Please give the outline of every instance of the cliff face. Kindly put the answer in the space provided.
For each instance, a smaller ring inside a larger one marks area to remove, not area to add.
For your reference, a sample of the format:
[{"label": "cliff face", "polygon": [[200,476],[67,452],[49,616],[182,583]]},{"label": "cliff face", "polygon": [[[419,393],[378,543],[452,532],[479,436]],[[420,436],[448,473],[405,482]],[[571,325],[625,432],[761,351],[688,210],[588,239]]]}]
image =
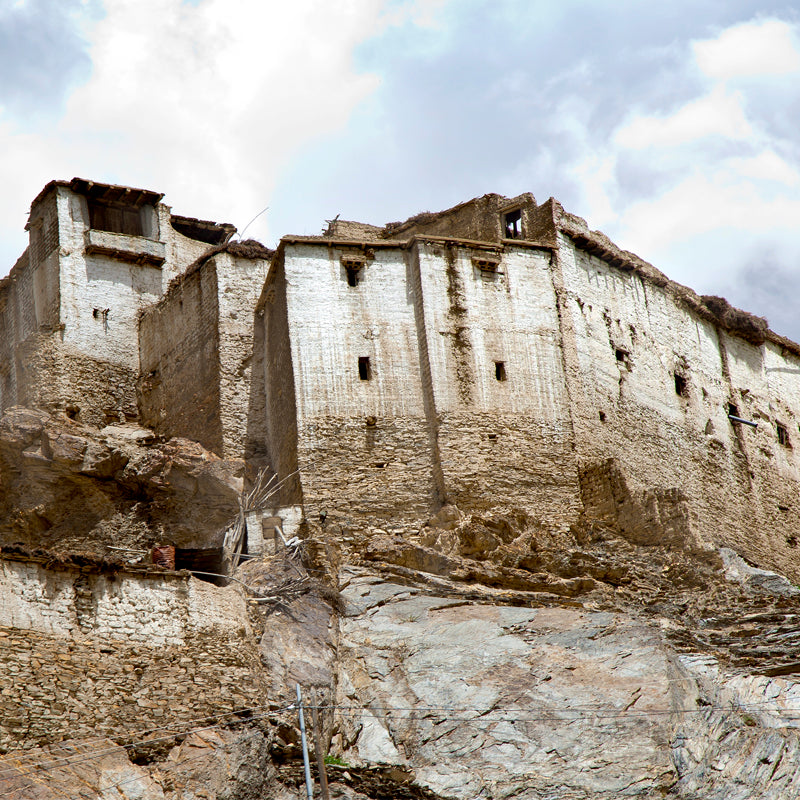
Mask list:
[{"label": "cliff face", "polygon": [[195,442],[183,439],[165,440],[136,425],[113,425],[99,430],[44,411],[14,407],[0,419],[0,546],[17,544],[27,548],[44,548],[67,553],[80,553],[113,560],[106,545],[148,548],[167,532],[171,543],[186,547],[219,546],[227,524],[238,511],[238,497],[242,487],[243,463],[219,458]]},{"label": "cliff face", "polygon": [[[448,505],[419,530],[401,537],[372,528],[356,539],[332,525],[303,528],[303,543],[243,564],[228,587],[214,587],[183,573],[83,556],[58,557],[46,533],[2,552],[0,635],[2,641],[0,793],[30,798],[145,799],[295,798],[304,792],[294,685],[300,683],[306,703],[318,709],[320,750],[327,754],[331,798],[612,798],[623,797],[786,798],[800,795],[800,682],[799,590],[789,580],[694,539],[671,515],[646,516],[654,498],[624,493],[628,505],[616,516],[590,505],[571,529],[551,528],[510,504],[467,515]],[[68,479],[70,509],[89,502],[100,485],[112,497],[135,455],[146,450],[162,466],[170,451],[177,477],[218,465],[211,456],[179,458],[162,443],[119,444],[121,434],[104,433],[105,447],[128,456],[127,464],[101,480],[55,458],[41,443],[73,436],[93,452],[100,439],[63,421],[19,410],[2,421],[4,501],[22,513],[26,485],[48,509],[47,492]],[[200,490],[185,496],[196,521],[213,518]],[[114,526],[121,508],[111,503],[101,524],[85,531],[89,540]],[[37,472],[8,472],[21,464],[38,447]],[[156,506],[178,491],[151,489]],[[183,504],[170,507],[177,520],[186,518]],[[312,715],[307,709],[308,734],[314,748]]]}]

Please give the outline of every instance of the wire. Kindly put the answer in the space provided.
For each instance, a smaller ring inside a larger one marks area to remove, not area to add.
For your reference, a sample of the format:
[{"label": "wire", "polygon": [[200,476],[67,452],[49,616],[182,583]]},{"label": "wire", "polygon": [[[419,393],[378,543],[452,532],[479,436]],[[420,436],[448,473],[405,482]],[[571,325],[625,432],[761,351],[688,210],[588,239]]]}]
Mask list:
[{"label": "wire", "polygon": [[[555,708],[544,713],[522,714],[515,708],[496,708],[470,716],[452,716],[477,709],[447,706],[419,706],[411,707],[377,706],[366,707],[331,704],[306,706],[323,711],[334,711],[344,715],[380,714],[385,717],[411,721],[420,721],[435,714],[445,717],[441,722],[495,724],[502,722],[533,722],[537,721],[571,723],[588,717],[617,724],[624,719],[639,720],[654,716],[670,714],[690,714],[720,711],[732,714],[761,706],[775,701],[761,701],[752,703],[740,703],[735,706],[706,705],[691,709],[614,709],[595,707]],[[210,725],[176,729],[165,726],[140,732],[139,736],[155,731],[168,731],[169,735],[152,738],[134,740],[126,744],[106,748],[98,747],[66,757],[49,761],[28,760],[0,771],[0,778],[14,774],[41,783],[41,777],[38,773],[69,767],[118,752],[119,748],[127,750],[140,745],[150,745],[173,740],[177,737],[224,727],[231,724],[231,720]],[[243,718],[238,722],[247,723],[274,716],[296,709],[293,703],[281,708]],[[268,708],[264,706],[256,706],[203,718],[208,719],[240,715]],[[780,709],[779,717],[800,720],[800,708]],[[19,787],[0,794],[0,799],[20,791]],[[104,790],[140,778],[136,777],[107,786]],[[107,741],[103,739],[81,741],[77,746],[85,746],[88,741]],[[496,714],[517,714],[512,716],[496,718]],[[421,714],[425,716],[415,718],[412,714]],[[198,720],[188,720],[184,725]]]},{"label": "wire", "polygon": [[[141,774],[130,778],[125,778],[121,780],[103,787],[98,787],[98,792],[104,792],[117,787],[130,783],[141,780]],[[46,785],[43,780],[37,778],[37,782],[41,783],[49,788],[53,788],[69,800],[72,800],[64,792],[57,787],[51,787],[52,782],[61,783],[67,783],[70,779],[66,777],[61,779],[51,775]],[[176,766],[182,766],[195,761],[209,757],[209,753],[203,753],[176,762]],[[242,738],[258,735],[258,731],[252,731]],[[10,791],[15,792],[20,791],[26,787],[20,787]],[[8,796],[3,793],[0,797]],[[34,775],[28,776],[34,779]]]},{"label": "wire", "polygon": [[[134,740],[128,743],[102,749],[94,748],[87,753],[77,753],[73,756],[67,756],[49,761],[25,761],[22,766],[32,766],[42,770],[56,769],[62,766],[67,766],[116,752],[121,747],[126,750],[134,748],[138,745],[150,745],[161,742],[173,740],[177,736],[187,736],[193,733],[219,728],[231,723],[230,721],[185,729],[171,729],[165,726],[138,733],[140,737],[154,731],[169,731],[169,735],[154,738],[140,739]],[[264,714],[249,716],[239,721],[245,723],[277,715],[295,708],[294,703],[284,707],[270,711]],[[223,716],[229,716],[267,708],[266,705],[227,713],[214,715],[204,719],[211,719]],[[108,737],[80,741],[77,746],[82,746],[89,742],[98,742],[108,741]],[[0,770],[0,778],[17,770],[16,766],[5,770]]]}]

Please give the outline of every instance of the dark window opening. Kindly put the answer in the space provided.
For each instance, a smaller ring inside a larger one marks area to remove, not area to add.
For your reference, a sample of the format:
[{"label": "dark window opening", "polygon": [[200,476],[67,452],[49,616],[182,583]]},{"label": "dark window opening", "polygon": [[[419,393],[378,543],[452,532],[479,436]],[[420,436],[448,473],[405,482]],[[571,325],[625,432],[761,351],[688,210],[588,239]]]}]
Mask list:
[{"label": "dark window opening", "polygon": [[504,362],[500,361],[495,361],[495,377],[497,381],[506,381],[507,379],[506,371]]},{"label": "dark window opening", "polygon": [[728,416],[738,417],[739,415],[738,407],[732,403],[728,403]]},{"label": "dark window opening", "polygon": [[383,469],[387,466],[387,462],[376,462],[373,466],[377,469]]},{"label": "dark window opening", "polygon": [[687,379],[683,376],[675,372],[674,377],[674,386],[676,395],[684,397],[688,396],[688,386]]},{"label": "dark window opening", "polygon": [[371,366],[369,357],[359,357],[358,364],[359,378],[363,381],[367,381],[371,379]]},{"label": "dark window opening", "polygon": [[222,575],[224,571],[222,548],[195,549],[191,548],[175,548],[175,569],[193,571],[198,579],[224,586],[228,581]]},{"label": "dark window opening", "polygon": [[521,208],[504,214],[504,228],[505,238],[516,239],[522,237],[521,222],[522,215]]},{"label": "dark window opening", "polygon": [[785,426],[778,422],[776,425],[778,440],[780,445],[787,447],[791,447],[788,430]]},{"label": "dark window opening", "polygon": [[600,412],[599,410],[599,418],[601,422],[605,422],[606,420],[606,416],[605,412],[601,410]]},{"label": "dark window opening", "polygon": [[631,371],[632,367],[629,351],[621,348],[615,348],[615,358],[619,366],[623,366],[629,371]]},{"label": "dark window opening", "polygon": [[88,200],[91,229],[137,236],[144,236],[141,210],[137,207]]},{"label": "dark window opening", "polygon": [[347,277],[347,281],[349,286],[353,287],[357,287],[359,283],[359,271],[351,269],[346,269]]}]

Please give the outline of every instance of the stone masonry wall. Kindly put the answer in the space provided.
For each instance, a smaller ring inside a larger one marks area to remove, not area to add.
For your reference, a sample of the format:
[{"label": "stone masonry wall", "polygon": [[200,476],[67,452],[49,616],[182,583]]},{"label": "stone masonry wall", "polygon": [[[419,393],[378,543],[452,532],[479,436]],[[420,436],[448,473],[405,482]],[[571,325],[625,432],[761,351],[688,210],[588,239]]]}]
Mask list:
[{"label": "stone masonry wall", "polygon": [[0,563],[0,669],[0,749],[28,747],[74,738],[110,736],[118,741],[140,738],[137,734],[149,729],[265,703],[255,643],[248,625],[244,598],[236,588],[223,589],[180,575],[90,574],[71,569],[51,570],[32,562],[4,561]]},{"label": "stone masonry wall", "polygon": [[50,338],[58,342],[60,329],[59,250],[58,225],[55,196],[40,204],[30,221],[30,245],[15,265],[7,278],[0,282],[0,410],[25,401],[32,392],[29,383],[29,354],[35,341]]},{"label": "stone masonry wall", "polygon": [[[371,517],[402,519],[427,515],[435,501],[430,443],[423,401],[414,299],[403,249],[382,247],[360,253],[334,246],[288,246],[285,251],[288,330],[290,334],[298,436],[297,451],[307,512],[325,511],[330,517],[351,525],[366,525]],[[351,286],[341,258],[367,257],[355,286]]]},{"label": "stone masonry wall", "polygon": [[[483,507],[507,501],[525,507],[534,514],[568,522],[574,519],[579,509],[577,473],[561,357],[559,321],[550,273],[549,250],[508,246],[488,254],[475,248],[429,242],[420,245],[419,256],[426,331],[438,428],[438,446],[448,499],[464,507]],[[500,260],[494,272],[479,268],[480,260],[493,255]]]},{"label": "stone masonry wall", "polygon": [[[286,505],[302,502],[302,488],[298,470],[298,429],[292,348],[288,325],[287,290],[285,278],[283,253],[279,252],[274,260],[256,311],[257,330],[254,339],[254,357],[258,374],[254,373],[250,410],[251,418],[257,414],[259,407],[263,407],[266,424],[263,459],[271,468],[280,481],[278,501]],[[257,391],[260,375],[262,391]]]},{"label": "stone masonry wall", "polygon": [[175,285],[159,303],[142,313],[139,325],[141,376],[139,387],[139,403],[142,423],[165,436],[180,436],[196,440],[209,450],[221,453],[224,445],[220,406],[219,328],[218,283],[216,262],[212,259],[204,264],[202,268]]},{"label": "stone masonry wall", "polygon": [[267,260],[236,257],[228,253],[221,253],[215,259],[216,263],[218,290],[219,372],[220,419],[222,430],[222,456],[243,458],[246,454],[248,436],[264,440],[266,436],[266,422],[262,414],[258,421],[250,419],[248,415],[253,377],[253,341],[256,322],[254,311],[263,288],[269,266]]}]

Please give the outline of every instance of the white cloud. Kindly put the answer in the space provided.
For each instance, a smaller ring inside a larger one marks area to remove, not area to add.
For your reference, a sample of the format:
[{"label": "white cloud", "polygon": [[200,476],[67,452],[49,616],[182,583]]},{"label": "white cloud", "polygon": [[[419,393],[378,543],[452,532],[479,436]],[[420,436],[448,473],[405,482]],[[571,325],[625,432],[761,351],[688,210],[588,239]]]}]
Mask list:
[{"label": "white cloud", "polygon": [[800,53],[793,27],[784,21],[773,19],[755,20],[730,27],[721,32],[719,36],[713,39],[695,41],[692,45],[697,65],[703,73],[712,78],[724,80],[729,78],[750,76],[783,75],[800,71]]},{"label": "white cloud", "polygon": [[772,150],[767,149],[752,157],[746,158],[737,158],[729,159],[728,163],[731,169],[742,176],[767,181],[772,181],[784,184],[791,187],[797,186],[800,182],[800,173]]},{"label": "white cloud", "polygon": [[609,190],[614,184],[614,171],[616,164],[615,158],[609,155],[588,154],[583,159],[568,170],[576,179],[580,186],[586,215],[591,218],[593,225],[603,227],[618,221],[619,213],[609,195]]},{"label": "white cloud", "polygon": [[[740,177],[723,165],[709,174],[695,172],[666,192],[652,199],[632,204],[625,210],[624,219],[625,228],[621,235],[627,246],[640,253],[653,255],[658,251],[715,230],[728,231],[746,230],[749,235],[767,234],[780,230],[794,230],[800,215],[800,200],[794,192],[771,191],[761,183]],[[714,264],[707,264],[709,270],[714,268]]]},{"label": "white cloud", "polygon": [[634,149],[657,146],[675,146],[708,136],[720,136],[732,139],[745,139],[752,136],[753,131],[743,111],[741,94],[729,92],[720,84],[707,95],[688,103],[670,116],[636,116],[617,130],[615,141],[623,147]]},{"label": "white cloud", "polygon": [[[84,30],[93,67],[90,79],[69,97],[63,117],[49,128],[25,129],[26,121],[0,116],[0,173],[17,191],[0,197],[0,239],[6,240],[2,275],[25,246],[22,228],[28,204],[48,179],[78,176],[157,189],[179,213],[234,222],[241,227],[269,202],[273,186],[287,161],[309,142],[343,127],[355,107],[378,86],[378,77],[358,72],[353,63],[354,47],[392,23],[387,0],[294,0],[290,3],[260,3],[253,0],[202,0],[193,6],[180,0],[105,0],[105,17],[89,19]],[[414,0],[404,6],[408,19],[429,25],[438,0]],[[268,213],[254,223],[247,234],[269,240]]]}]

